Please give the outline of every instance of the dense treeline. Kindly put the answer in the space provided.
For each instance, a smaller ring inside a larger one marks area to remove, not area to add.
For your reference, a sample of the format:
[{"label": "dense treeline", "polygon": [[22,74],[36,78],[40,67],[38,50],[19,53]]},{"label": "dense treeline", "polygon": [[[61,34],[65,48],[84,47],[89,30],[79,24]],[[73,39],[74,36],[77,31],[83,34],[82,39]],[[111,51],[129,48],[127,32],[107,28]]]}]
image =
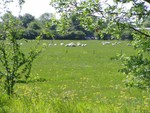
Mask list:
[{"label": "dense treeline", "polygon": [[[55,16],[53,14],[49,13],[43,13],[37,20],[33,15],[29,14],[25,14],[22,16],[16,17],[12,15],[13,17],[13,19],[19,20],[21,24],[22,33],[22,37],[26,39],[34,39],[42,33],[43,40],[44,39],[48,39],[72,40],[77,40],[94,39],[102,39],[106,40],[110,39],[114,39],[116,38],[108,34],[104,34],[103,38],[102,36],[101,38],[96,32],[96,28],[93,32],[92,30],[90,31],[83,28],[80,24],[80,20],[79,20],[77,15],[72,14],[68,20],[66,20],[71,22],[71,26],[69,26],[67,32],[63,34],[61,34],[59,33],[59,29],[57,25],[58,24],[53,24],[53,20],[51,19]],[[124,32],[121,39],[127,39],[132,40],[132,37],[131,32],[133,31],[122,31]],[[1,18],[0,26],[3,26],[5,22],[9,21],[8,15],[6,12]],[[145,27],[149,26],[149,17],[146,22],[144,24]],[[3,32],[3,27],[0,27],[0,32]],[[59,20],[54,20],[57,21],[58,21],[59,24]],[[104,25],[107,26],[107,23]],[[93,18],[95,18],[94,16]]]}]

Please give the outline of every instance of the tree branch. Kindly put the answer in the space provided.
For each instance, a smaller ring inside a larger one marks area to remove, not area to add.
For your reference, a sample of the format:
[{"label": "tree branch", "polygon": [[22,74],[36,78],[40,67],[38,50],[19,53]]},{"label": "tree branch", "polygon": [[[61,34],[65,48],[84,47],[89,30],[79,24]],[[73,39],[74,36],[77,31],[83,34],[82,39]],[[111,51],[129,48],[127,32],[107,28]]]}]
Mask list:
[{"label": "tree branch", "polygon": [[150,35],[146,34],[147,33],[142,32],[139,30],[131,26],[130,27],[130,28],[139,33],[146,36],[146,37],[150,37]]},{"label": "tree branch", "polygon": [[143,0],[145,1],[150,4],[150,0]]}]

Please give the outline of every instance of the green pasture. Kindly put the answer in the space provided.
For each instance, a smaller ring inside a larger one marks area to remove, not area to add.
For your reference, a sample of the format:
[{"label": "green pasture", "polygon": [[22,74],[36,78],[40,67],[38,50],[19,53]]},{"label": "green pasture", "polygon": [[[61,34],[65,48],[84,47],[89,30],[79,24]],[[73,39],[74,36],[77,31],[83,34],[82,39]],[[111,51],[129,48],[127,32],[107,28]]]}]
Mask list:
[{"label": "green pasture", "polygon": [[[35,82],[30,82],[26,84],[21,83],[15,86],[16,95],[22,99],[16,98],[12,103],[7,103],[11,108],[6,109],[11,109],[13,113],[20,112],[25,112],[31,113],[37,111],[37,113],[86,113],[145,113],[149,112],[150,108],[150,98],[148,92],[133,88],[127,88],[123,82],[126,76],[118,71],[122,66],[120,61],[116,60],[111,60],[112,57],[115,57],[116,54],[121,54],[132,55],[136,53],[132,46],[127,46],[127,44],[131,42],[127,41],[121,41],[121,43],[114,46],[111,44],[106,45],[102,45],[102,41],[93,40],[83,41],[67,41],[53,40],[55,41],[48,40],[44,40],[46,41],[41,41],[40,46],[46,46],[44,50],[33,63],[33,67],[31,73],[31,78],[39,81]],[[85,47],[66,47],[59,44],[63,42],[65,44],[72,42],[76,43],[78,42],[83,43],[88,45]],[[36,43],[33,41],[28,42],[23,42],[22,47],[22,51],[28,51],[30,47]],[[49,46],[50,43],[57,44],[56,46],[53,45]],[[116,41],[111,41],[111,43],[118,42]]]}]

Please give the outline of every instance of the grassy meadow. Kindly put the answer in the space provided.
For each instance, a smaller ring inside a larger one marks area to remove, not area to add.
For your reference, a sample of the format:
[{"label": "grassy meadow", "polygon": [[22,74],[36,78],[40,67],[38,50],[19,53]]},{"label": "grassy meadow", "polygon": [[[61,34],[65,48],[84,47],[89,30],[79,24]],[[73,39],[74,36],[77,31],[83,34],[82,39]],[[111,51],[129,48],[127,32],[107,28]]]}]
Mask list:
[{"label": "grassy meadow", "polygon": [[[124,85],[123,80],[127,77],[118,71],[122,66],[120,61],[116,60],[111,60],[116,54],[120,53],[128,55],[134,55],[135,52],[132,46],[126,46],[130,41],[121,41],[121,43],[114,46],[112,44],[102,45],[102,41],[93,40],[79,41],[72,41],[75,43],[80,42],[88,45],[85,47],[69,47],[61,46],[60,43],[66,44],[72,42],[68,40],[66,41],[54,40],[53,42],[49,40],[44,40],[46,41],[41,41],[41,45],[45,45],[46,47],[33,63],[33,67],[31,71],[31,78],[36,81],[33,81],[26,84],[20,83],[15,86],[15,90],[16,94],[14,98],[10,99],[9,100],[1,86],[0,101],[0,113],[51,113],[146,113],[150,112],[150,97],[148,92],[133,88],[128,88]],[[30,47],[36,43],[33,40],[28,42],[23,42],[22,49],[24,51],[28,51]],[[53,45],[49,46],[50,43],[58,44],[55,46]],[[116,41],[112,41],[111,43],[118,42]]]}]

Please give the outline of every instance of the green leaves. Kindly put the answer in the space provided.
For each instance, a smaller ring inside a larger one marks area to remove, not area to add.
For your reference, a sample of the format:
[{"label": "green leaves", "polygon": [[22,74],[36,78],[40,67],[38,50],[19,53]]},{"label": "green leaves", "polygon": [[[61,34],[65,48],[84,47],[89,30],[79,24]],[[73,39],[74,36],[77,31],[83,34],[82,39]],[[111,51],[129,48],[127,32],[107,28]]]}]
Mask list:
[{"label": "green leaves", "polygon": [[123,72],[127,75],[127,77],[125,81],[126,85],[129,86],[133,86],[144,89],[149,89],[150,87],[150,67],[149,63],[150,65],[150,60],[148,58],[144,58],[143,54],[142,53],[138,53],[136,56],[132,56],[124,58],[123,61],[124,68],[120,70]]},{"label": "green leaves", "polygon": [[14,92],[14,87],[16,83],[16,81],[20,79],[24,79],[26,80],[30,77],[30,73],[32,65],[32,63],[37,56],[38,56],[41,51],[38,48],[39,43],[37,43],[36,47],[33,49],[28,53],[23,52],[21,49],[22,42],[21,42],[23,38],[21,37],[22,35],[22,31],[20,28],[21,25],[20,21],[15,18],[10,14],[5,15],[9,18],[3,18],[3,30],[1,34],[2,37],[4,37],[3,40],[0,41],[0,62],[2,66],[0,73],[0,78],[3,79],[3,82],[8,95],[11,96]]}]

